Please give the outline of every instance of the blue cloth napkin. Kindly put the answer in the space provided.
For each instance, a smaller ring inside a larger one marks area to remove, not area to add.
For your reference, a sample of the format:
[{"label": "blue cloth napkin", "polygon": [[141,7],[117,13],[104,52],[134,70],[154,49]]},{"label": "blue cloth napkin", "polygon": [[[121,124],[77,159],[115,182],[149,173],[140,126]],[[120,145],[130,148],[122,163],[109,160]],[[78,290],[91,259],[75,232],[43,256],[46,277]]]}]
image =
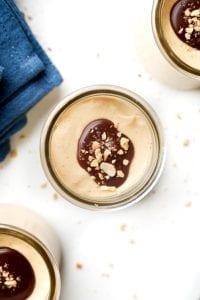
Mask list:
[{"label": "blue cloth napkin", "polygon": [[36,40],[29,28],[22,15],[12,0],[0,0],[0,161],[2,161],[10,151],[10,137],[23,127],[26,123],[26,112],[35,105],[38,101],[55,87],[59,85],[62,81],[61,76]]},{"label": "blue cloth napkin", "polygon": [[0,82],[2,77],[3,71],[3,67],[0,66]]}]

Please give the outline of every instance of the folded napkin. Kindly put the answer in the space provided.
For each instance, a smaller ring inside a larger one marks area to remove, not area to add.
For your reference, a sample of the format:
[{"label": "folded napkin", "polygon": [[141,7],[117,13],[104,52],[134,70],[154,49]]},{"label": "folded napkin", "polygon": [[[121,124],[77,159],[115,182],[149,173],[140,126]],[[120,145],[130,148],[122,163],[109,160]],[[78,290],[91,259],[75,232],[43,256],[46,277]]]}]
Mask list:
[{"label": "folded napkin", "polygon": [[3,71],[3,67],[0,66],[0,82],[2,77]]},{"label": "folded napkin", "polygon": [[26,123],[26,112],[31,108],[44,96],[55,87],[59,85],[62,81],[62,78],[41,47],[36,40],[29,28],[22,15],[12,0],[0,0],[0,160],[1,162],[10,151],[10,137],[23,127]]}]

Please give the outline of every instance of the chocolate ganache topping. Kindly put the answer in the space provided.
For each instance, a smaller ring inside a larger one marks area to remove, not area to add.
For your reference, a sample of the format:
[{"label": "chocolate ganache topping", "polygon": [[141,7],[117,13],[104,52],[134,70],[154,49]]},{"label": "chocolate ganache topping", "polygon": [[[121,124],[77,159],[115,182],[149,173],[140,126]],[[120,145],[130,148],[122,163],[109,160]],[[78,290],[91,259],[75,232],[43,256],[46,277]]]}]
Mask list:
[{"label": "chocolate ganache topping", "polygon": [[171,23],[174,30],[176,34],[182,41],[186,43],[190,46],[199,50],[200,50],[200,0],[180,0],[182,1],[177,1],[174,5],[171,11]]},{"label": "chocolate ganache topping", "polygon": [[129,168],[134,156],[134,147],[130,139],[119,131],[114,123],[107,119],[99,119],[93,121],[86,126],[83,131],[79,140],[78,145],[77,158],[79,163],[82,168],[86,170],[95,182],[100,186],[102,190],[107,189],[107,187],[111,187],[114,189],[118,187],[124,183],[127,178],[129,172]]},{"label": "chocolate ganache topping", "polygon": [[35,276],[32,268],[30,264],[26,258],[22,254],[15,250],[10,248],[5,247],[0,247],[0,300],[23,300],[28,298],[32,294],[35,284]]}]

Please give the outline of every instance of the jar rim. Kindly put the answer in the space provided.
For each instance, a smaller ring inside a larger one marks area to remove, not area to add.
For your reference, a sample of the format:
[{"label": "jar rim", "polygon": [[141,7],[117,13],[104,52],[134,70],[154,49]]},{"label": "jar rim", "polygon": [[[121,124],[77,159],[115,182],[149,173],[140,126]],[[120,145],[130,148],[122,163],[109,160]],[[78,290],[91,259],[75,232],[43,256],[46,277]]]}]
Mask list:
[{"label": "jar rim", "polygon": [[48,299],[51,300],[58,300],[60,295],[61,283],[60,275],[58,267],[56,262],[53,257],[51,253],[47,248],[37,237],[25,230],[17,226],[0,223],[0,234],[8,235],[21,240],[29,245],[34,248],[37,252],[42,258],[47,267],[49,273],[51,284],[51,286]]},{"label": "jar rim", "polygon": [[[162,127],[159,119],[157,115],[150,105],[141,97],[133,92],[122,87],[110,85],[94,85],[96,86],[91,86],[80,89],[72,93],[63,99],[53,110],[50,114],[44,126],[41,137],[40,150],[42,165],[48,179],[53,186],[57,191],[60,194],[68,201],[80,207],[95,210],[105,210],[126,207],[141,200],[147,194],[148,194],[156,183],[162,172],[165,159],[165,148]],[[122,97],[141,108],[148,117],[154,128],[157,137],[159,150],[156,165],[154,170],[143,188],[138,191],[135,195],[131,194],[123,198],[121,193],[118,197],[122,199],[114,202],[110,202],[108,197],[108,201],[103,203],[96,201],[95,203],[90,201],[90,200],[78,197],[72,193],[62,185],[52,169],[49,154],[49,142],[52,129],[59,115],[68,107],[74,103],[88,96],[103,94]]]},{"label": "jar rim", "polygon": [[178,57],[170,46],[167,40],[166,40],[164,32],[162,26],[162,10],[163,4],[165,0],[154,0],[152,10],[152,28],[155,41],[158,47],[165,58],[170,64],[172,66],[177,70],[188,77],[195,79],[200,80],[200,70],[193,68]]}]

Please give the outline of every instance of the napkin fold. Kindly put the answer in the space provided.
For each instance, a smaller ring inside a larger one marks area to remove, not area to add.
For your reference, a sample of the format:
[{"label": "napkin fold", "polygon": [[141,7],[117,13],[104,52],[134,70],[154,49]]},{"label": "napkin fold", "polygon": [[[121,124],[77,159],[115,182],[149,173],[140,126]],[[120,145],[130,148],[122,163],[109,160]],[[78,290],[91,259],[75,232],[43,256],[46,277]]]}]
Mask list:
[{"label": "napkin fold", "polygon": [[10,151],[10,137],[23,127],[27,122],[25,114],[43,97],[62,82],[61,76],[44,51],[36,40],[18,8],[12,0],[0,0],[0,161],[2,161]]}]

